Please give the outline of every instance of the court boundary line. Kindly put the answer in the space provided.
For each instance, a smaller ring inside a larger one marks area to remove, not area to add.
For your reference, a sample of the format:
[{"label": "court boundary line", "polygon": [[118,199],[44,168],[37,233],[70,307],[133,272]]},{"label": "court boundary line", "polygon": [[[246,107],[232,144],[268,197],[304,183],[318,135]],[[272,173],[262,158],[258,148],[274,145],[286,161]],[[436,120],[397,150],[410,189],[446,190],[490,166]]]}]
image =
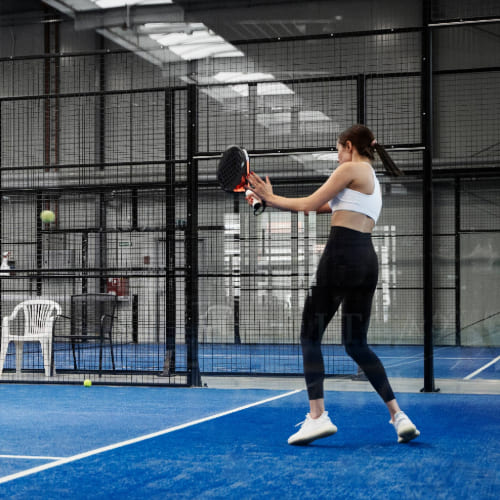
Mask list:
[{"label": "court boundary line", "polygon": [[64,457],[42,456],[19,455],[0,454],[0,459],[3,458],[23,459],[38,460],[60,460],[64,458]]},{"label": "court boundary line", "polygon": [[464,376],[464,380],[469,380],[471,379],[480,373],[500,360],[500,356],[497,356],[497,357],[476,370],[465,377]]},{"label": "court boundary line", "polygon": [[151,439],[203,423],[235,413],[302,392],[304,389],[297,389],[252,403],[247,404],[233,409],[222,412],[199,419],[134,438],[109,445],[84,452],[68,457],[59,459],[52,462],[2,477],[0,477],[0,484],[6,483],[21,478],[54,468],[92,456],[123,447]]}]

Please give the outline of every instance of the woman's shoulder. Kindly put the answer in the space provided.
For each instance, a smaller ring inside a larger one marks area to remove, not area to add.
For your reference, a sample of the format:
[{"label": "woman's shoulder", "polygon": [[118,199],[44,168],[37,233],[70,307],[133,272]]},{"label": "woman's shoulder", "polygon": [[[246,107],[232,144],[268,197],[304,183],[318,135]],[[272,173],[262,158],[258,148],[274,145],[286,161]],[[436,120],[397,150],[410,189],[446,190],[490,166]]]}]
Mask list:
[{"label": "woman's shoulder", "polygon": [[347,161],[338,166],[340,167],[344,167],[348,168],[359,167],[367,168],[368,167],[373,168],[370,162],[366,161]]},{"label": "woman's shoulder", "polygon": [[351,179],[347,186],[349,189],[361,192],[367,194],[372,193],[374,188],[374,181],[373,168],[371,164],[367,162],[357,161],[353,161],[347,162],[341,165],[346,167],[345,174]]},{"label": "woman's shoulder", "polygon": [[337,169],[341,168],[346,171],[349,171],[355,175],[366,175],[367,172],[372,172],[373,168],[371,164],[367,162],[357,161],[349,161],[338,166]]}]

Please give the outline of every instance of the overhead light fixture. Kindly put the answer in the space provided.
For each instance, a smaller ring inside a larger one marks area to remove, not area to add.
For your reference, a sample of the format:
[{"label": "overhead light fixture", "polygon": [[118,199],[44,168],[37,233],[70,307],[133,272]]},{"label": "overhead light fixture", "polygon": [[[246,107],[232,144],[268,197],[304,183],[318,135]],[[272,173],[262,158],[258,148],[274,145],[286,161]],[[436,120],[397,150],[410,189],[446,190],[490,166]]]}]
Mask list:
[{"label": "overhead light fixture", "polygon": [[315,160],[320,161],[337,162],[338,160],[338,152],[323,152],[319,153],[312,153],[312,158]]},{"label": "overhead light fixture", "polygon": [[[242,96],[248,96],[248,85],[245,83],[257,82],[257,96],[274,95],[281,95],[294,94],[294,91],[284,84],[280,82],[272,82],[275,80],[275,76],[269,73],[257,72],[251,72],[247,73],[241,72],[219,72],[213,76],[213,80],[223,83],[229,83],[246,82],[238,85],[232,85],[230,88]],[[269,83],[264,81],[269,79]]]},{"label": "overhead light fixture", "polygon": [[256,72],[245,73],[243,72],[217,72],[213,77],[214,80],[224,83],[248,82],[252,82],[266,80],[275,80],[274,75],[268,73]]},{"label": "overhead light fixture", "polygon": [[127,3],[122,0],[90,0],[94,3],[99,7],[104,9],[118,7],[127,5]]},{"label": "overhead light fixture", "polygon": [[149,34],[149,37],[156,41],[157,43],[166,48],[185,60],[190,60],[201,59],[209,57],[243,57],[243,53],[221,37],[210,30],[201,28],[198,23],[195,30],[190,32],[188,23],[183,31],[177,32]]},{"label": "overhead light fixture", "polygon": [[284,84],[280,82],[274,82],[272,83],[259,83],[257,87],[257,95],[261,96],[270,95],[279,95],[294,94],[294,91]]},{"label": "overhead light fixture", "polygon": [[176,33],[192,33],[195,31],[204,31],[208,28],[202,23],[167,22],[160,22],[156,23],[148,23],[135,27],[134,29],[138,34],[149,35],[154,35]]},{"label": "overhead light fixture", "polygon": [[98,7],[103,9],[119,7],[132,6],[140,3],[142,5],[167,4],[172,4],[174,0],[89,0],[93,3]]}]

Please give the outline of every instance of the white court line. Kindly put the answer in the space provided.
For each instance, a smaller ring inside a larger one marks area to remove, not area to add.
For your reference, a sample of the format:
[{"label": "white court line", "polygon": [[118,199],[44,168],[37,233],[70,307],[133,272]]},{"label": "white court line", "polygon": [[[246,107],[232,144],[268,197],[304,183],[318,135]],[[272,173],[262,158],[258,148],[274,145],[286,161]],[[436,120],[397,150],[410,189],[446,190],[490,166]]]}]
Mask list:
[{"label": "white court line", "polygon": [[486,364],[470,374],[465,377],[464,376],[464,380],[469,380],[471,379],[490,366],[494,364],[498,361],[500,360],[500,356],[498,356],[498,357]]},{"label": "white court line", "polygon": [[[420,362],[422,362],[422,355],[421,353],[417,359],[415,356],[405,358],[401,358],[404,360],[400,362],[392,364],[385,364],[385,367],[388,368],[396,367],[406,365],[414,364]],[[384,357],[380,356],[381,359],[385,359]],[[402,359],[398,357],[394,359]]]},{"label": "white court line", "polygon": [[301,392],[303,389],[298,389],[283,394],[252,403],[230,410],[172,427],[124,441],[71,456],[66,458],[62,458],[55,461],[32,468],[0,478],[0,484],[31,475],[72,462],[103,453],[112,450],[164,435],[179,430],[183,429],[212,420],[241,411],[292,395]]},{"label": "white court line", "polygon": [[2,454],[1,456],[0,454],[0,458],[7,458],[22,459],[43,460],[59,460],[63,458],[63,457],[40,456],[20,455],[8,455]]}]

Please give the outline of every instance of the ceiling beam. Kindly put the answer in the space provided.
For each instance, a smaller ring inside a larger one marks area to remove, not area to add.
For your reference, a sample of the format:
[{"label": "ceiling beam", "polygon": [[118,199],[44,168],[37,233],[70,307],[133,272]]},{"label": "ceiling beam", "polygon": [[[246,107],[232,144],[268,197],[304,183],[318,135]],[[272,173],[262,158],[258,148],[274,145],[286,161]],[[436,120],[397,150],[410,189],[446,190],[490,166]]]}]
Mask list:
[{"label": "ceiling beam", "polygon": [[159,23],[186,22],[184,11],[182,7],[171,4],[153,4],[151,5],[135,5],[105,9],[98,9],[76,12],[74,16],[75,21],[74,26],[76,31],[121,27],[131,28],[148,23]]},{"label": "ceiling beam", "polygon": [[181,5],[188,16],[204,19],[218,19],[222,22],[237,22],[249,19],[267,21],[271,19],[277,20],[316,19],[328,19],[332,12],[338,9],[338,3],[330,0],[235,0],[175,0],[177,4]]}]

